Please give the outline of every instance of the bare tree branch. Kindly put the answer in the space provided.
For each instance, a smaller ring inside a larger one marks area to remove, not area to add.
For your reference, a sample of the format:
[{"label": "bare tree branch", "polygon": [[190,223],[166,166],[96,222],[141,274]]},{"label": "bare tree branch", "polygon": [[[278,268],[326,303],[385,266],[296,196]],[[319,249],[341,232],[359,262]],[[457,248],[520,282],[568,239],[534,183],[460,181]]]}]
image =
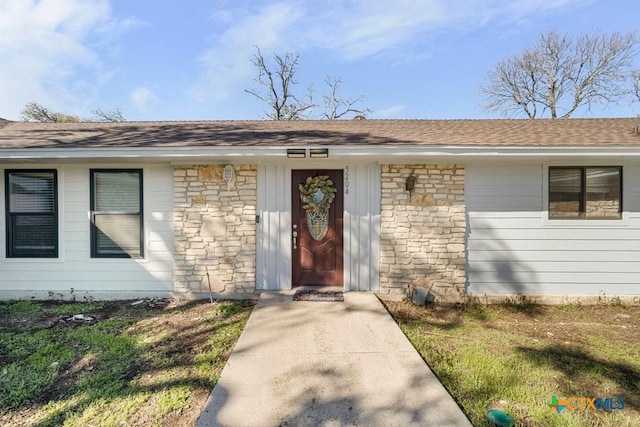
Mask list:
[{"label": "bare tree branch", "polygon": [[632,92],[633,101],[635,102],[636,101],[640,102],[640,68],[639,70],[635,70],[631,72]]},{"label": "bare tree branch", "polygon": [[[274,53],[272,65],[267,64],[258,46],[251,61],[257,71],[255,81],[258,87],[244,90],[266,104],[268,109],[265,113],[266,117],[273,120],[297,120],[313,117],[313,111],[318,107],[314,100],[314,85],[309,85],[305,96],[299,96],[294,93],[294,86],[297,85],[296,73],[298,69],[299,54],[293,54],[288,52],[283,55]],[[363,108],[356,106],[367,98],[363,95],[356,98],[343,98],[337,93],[342,82],[341,77],[329,76],[324,79],[330,93],[323,95],[324,111],[320,117],[331,120],[339,119],[351,114],[364,117],[372,112],[369,108]]]},{"label": "bare tree branch", "polygon": [[125,119],[120,109],[118,108],[108,111],[104,111],[99,109],[92,111],[93,116],[89,118],[81,118],[75,115],[68,115],[64,113],[52,110],[36,102],[30,102],[26,104],[21,112],[21,117],[23,121],[45,122],[65,122],[69,123],[84,122],[123,122]]},{"label": "bare tree branch", "polygon": [[589,109],[593,103],[615,103],[629,94],[628,77],[630,68],[639,52],[639,40],[635,33],[592,35],[584,34],[574,39],[551,30],[543,35],[534,46],[499,62],[489,74],[485,82],[480,89],[486,100],[484,107],[488,110],[499,112],[506,116],[523,114],[532,119],[548,113],[553,118],[568,118],[578,109],[583,107]]},{"label": "bare tree branch", "polygon": [[274,120],[300,120],[310,113],[315,107],[311,95],[307,101],[299,100],[292,91],[294,86],[298,83],[294,77],[298,66],[299,54],[285,53],[284,55],[274,54],[273,60],[276,66],[272,69],[265,61],[260,49],[256,46],[256,53],[252,59],[252,64],[256,67],[258,74],[255,80],[259,87],[254,89],[245,89],[245,91],[268,105],[269,109],[265,113],[268,118]]},{"label": "bare tree branch", "polygon": [[323,96],[324,104],[323,118],[330,120],[336,120],[341,118],[350,113],[365,117],[372,112],[369,108],[356,108],[356,104],[366,101],[366,95],[361,95],[356,98],[344,98],[338,95],[338,90],[342,82],[341,77],[335,76],[326,76],[325,81],[329,88],[329,94]]},{"label": "bare tree branch", "polygon": [[126,121],[120,109],[116,108],[110,111],[106,111],[99,109],[92,111],[93,117],[85,121],[106,122],[122,122]]},{"label": "bare tree branch", "polygon": [[35,102],[28,102],[21,111],[21,117],[23,121],[48,122],[79,122],[81,121],[79,117],[74,115],[69,115],[49,109]]}]

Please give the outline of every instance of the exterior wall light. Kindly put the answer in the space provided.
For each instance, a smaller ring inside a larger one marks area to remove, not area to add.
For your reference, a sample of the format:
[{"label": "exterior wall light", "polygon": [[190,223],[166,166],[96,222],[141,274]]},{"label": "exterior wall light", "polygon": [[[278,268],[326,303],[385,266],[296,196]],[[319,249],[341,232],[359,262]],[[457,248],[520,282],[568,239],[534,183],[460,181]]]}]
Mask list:
[{"label": "exterior wall light", "polygon": [[406,191],[409,191],[410,193],[414,190],[417,178],[415,175],[411,174],[411,175],[407,177],[405,185]]},{"label": "exterior wall light", "polygon": [[305,158],[306,156],[306,150],[304,149],[287,149],[287,157],[290,158]]},{"label": "exterior wall light", "polygon": [[227,165],[224,167],[223,174],[223,178],[227,185],[228,190],[226,191],[230,191],[235,179],[235,170],[233,166],[231,165]]},{"label": "exterior wall light", "polygon": [[313,158],[328,158],[329,153],[328,149],[310,149],[310,157]]}]

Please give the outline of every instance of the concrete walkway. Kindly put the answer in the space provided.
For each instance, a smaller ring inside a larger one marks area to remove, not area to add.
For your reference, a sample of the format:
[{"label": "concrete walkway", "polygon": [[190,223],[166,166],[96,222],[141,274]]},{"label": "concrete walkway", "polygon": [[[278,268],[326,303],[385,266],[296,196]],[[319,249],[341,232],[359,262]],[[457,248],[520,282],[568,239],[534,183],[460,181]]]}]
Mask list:
[{"label": "concrete walkway", "polygon": [[471,426],[469,421],[412,346],[376,297],[370,293],[353,292],[344,294],[345,302],[293,302],[291,293],[263,293],[224,369],[198,421],[196,426],[411,426]]}]

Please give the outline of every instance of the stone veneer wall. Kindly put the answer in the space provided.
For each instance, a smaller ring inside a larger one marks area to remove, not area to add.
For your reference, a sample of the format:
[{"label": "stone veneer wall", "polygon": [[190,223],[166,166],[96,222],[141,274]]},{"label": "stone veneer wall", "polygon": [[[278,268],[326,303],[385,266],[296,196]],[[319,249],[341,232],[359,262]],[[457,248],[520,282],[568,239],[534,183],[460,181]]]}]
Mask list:
[{"label": "stone veneer wall", "polygon": [[223,165],[195,165],[193,166],[177,166],[174,170],[174,247],[175,256],[174,271],[174,291],[194,297],[204,297],[209,291],[207,275],[208,270],[213,292],[238,293],[251,293],[255,292],[256,268],[256,226],[257,170],[255,165],[235,165],[235,181],[229,192],[223,177]]},{"label": "stone veneer wall", "polygon": [[[455,301],[459,299],[465,285],[465,236],[466,228],[464,186],[465,174],[463,165],[428,164],[424,165],[382,165],[381,202],[380,293],[384,295],[398,295],[405,294],[410,283],[417,279],[428,279],[433,286],[432,291],[440,300]],[[405,188],[406,178],[412,174],[417,177],[415,188],[411,195]]]}]

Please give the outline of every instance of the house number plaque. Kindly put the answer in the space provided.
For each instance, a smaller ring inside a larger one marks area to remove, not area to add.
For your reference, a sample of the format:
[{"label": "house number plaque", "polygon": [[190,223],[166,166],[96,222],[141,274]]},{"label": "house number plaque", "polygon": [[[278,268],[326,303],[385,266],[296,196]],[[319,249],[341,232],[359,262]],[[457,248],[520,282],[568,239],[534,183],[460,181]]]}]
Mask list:
[{"label": "house number plaque", "polygon": [[349,166],[346,166],[344,170],[344,194],[347,195],[349,194],[349,172],[350,174]]}]

